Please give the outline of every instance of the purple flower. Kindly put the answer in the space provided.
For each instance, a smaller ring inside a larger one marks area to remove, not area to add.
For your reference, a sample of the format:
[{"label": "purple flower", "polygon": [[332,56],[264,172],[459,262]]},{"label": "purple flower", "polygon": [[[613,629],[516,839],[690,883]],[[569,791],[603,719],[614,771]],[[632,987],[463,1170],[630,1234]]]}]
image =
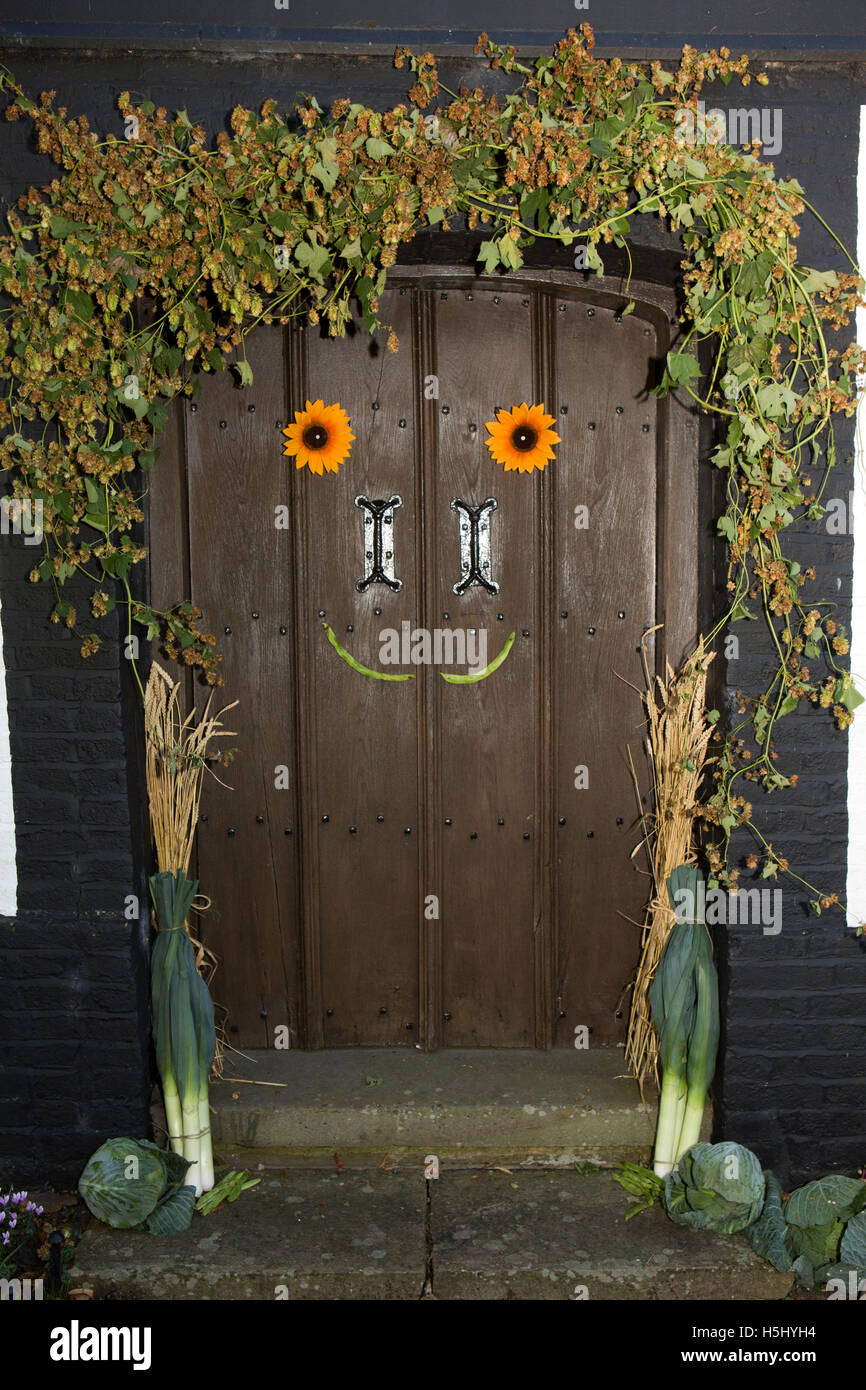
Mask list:
[{"label": "purple flower", "polygon": [[17,1214],[12,1214],[9,1224],[9,1231],[15,1229],[17,1222]]},{"label": "purple flower", "polygon": [[10,1235],[8,1231],[3,1233],[2,1238],[2,1243],[4,1246],[8,1246],[10,1242]]}]

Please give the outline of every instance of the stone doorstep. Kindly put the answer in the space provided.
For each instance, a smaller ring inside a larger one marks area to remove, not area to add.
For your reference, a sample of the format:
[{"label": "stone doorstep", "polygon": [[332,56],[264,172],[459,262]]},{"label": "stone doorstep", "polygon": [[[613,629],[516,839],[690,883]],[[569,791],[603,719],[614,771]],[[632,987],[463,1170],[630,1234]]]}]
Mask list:
[{"label": "stone doorstep", "polygon": [[350,1049],[301,1053],[270,1050],[229,1056],[228,1067],[235,1073],[211,1088],[214,1148],[231,1165],[277,1167],[332,1166],[335,1151],[345,1166],[377,1166],[387,1154],[405,1161],[420,1161],[430,1152],[459,1167],[486,1166],[500,1161],[530,1167],[645,1160],[651,1152],[655,1125],[655,1096],[642,1103],[636,1083],[623,1075],[623,1049],[597,1049],[593,1051],[440,1051]]},{"label": "stone doorstep", "polygon": [[[92,1221],[78,1247],[73,1276],[76,1285],[91,1288],[96,1299],[147,1300],[417,1300],[422,1296],[427,1266],[427,1186],[419,1169],[411,1171],[352,1173],[297,1171],[280,1178],[267,1174],[258,1186],[205,1218],[195,1217],[191,1231],[170,1238],[118,1231]],[[433,1295],[440,1300],[706,1300],[783,1299],[793,1282],[754,1255],[741,1235],[721,1236],[678,1228],[657,1208],[625,1222],[632,1200],[608,1174],[443,1170],[439,1180],[429,1184]]]},{"label": "stone doorstep", "polygon": [[337,1148],[270,1147],[264,1148],[219,1144],[215,1150],[215,1163],[226,1168],[247,1168],[255,1175],[266,1172],[308,1170],[329,1172],[387,1170],[391,1168],[423,1167],[434,1146],[442,1170],[487,1170],[500,1166],[521,1170],[610,1171],[618,1162],[629,1161],[647,1165],[652,1154],[649,1147],[621,1147],[598,1149],[533,1149],[525,1145],[511,1150],[498,1146],[489,1149],[452,1147],[441,1143],[435,1145],[411,1146],[392,1143],[375,1147],[351,1147],[343,1143]]}]

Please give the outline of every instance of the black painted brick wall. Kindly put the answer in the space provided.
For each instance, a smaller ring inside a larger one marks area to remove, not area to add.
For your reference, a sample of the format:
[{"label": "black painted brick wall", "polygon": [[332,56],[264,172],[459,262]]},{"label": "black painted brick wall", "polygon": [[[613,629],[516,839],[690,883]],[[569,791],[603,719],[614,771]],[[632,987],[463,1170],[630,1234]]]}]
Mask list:
[{"label": "black painted brick wall", "polygon": [[[145,1132],[147,1098],[145,928],[122,921],[122,899],[142,881],[137,859],[144,839],[128,714],[121,696],[122,674],[115,647],[93,665],[79,662],[73,643],[45,623],[45,592],[22,578],[28,566],[12,547],[3,547],[0,563],[19,849],[21,917],[2,924],[3,1019],[13,1038],[1,1050],[7,1070],[4,1154],[21,1181],[41,1165],[42,1177],[67,1177],[108,1133]],[[723,1056],[716,1090],[718,1134],[749,1144],[788,1181],[866,1162],[866,957],[837,910],[816,921],[786,881],[782,933],[768,938],[757,929],[733,929],[718,936],[725,1023]],[[236,101],[257,107],[265,96],[315,91],[323,106],[340,94],[381,106],[403,99],[407,80],[383,59],[336,60],[327,57],[146,54],[64,55],[16,49],[0,56],[31,92],[54,86],[72,113],[85,109],[96,126],[121,132],[115,97],[126,87],[218,129]],[[853,65],[774,68],[771,87],[707,91],[707,105],[782,107],[784,148],[775,161],[779,173],[794,173],[849,247],[856,246],[856,177],[859,107],[866,99],[863,68]],[[763,830],[803,876],[826,890],[845,892],[847,741],[819,711],[791,716],[779,745],[781,766],[801,773],[797,790],[755,800]],[[799,558],[819,571],[810,595],[837,599],[842,622],[850,599],[851,541],[828,536],[822,525],[809,525],[796,538]],[[0,128],[0,199],[54,175],[55,170],[34,153],[24,122]],[[740,658],[727,667],[728,691],[757,688],[766,663],[757,624],[739,624]],[[817,223],[804,216],[801,255],[819,267],[840,264],[835,247]],[[461,57],[442,68],[449,86],[479,81],[473,61]],[[852,468],[842,461],[827,494],[847,498]],[[502,73],[483,80],[500,91],[512,81]],[[849,453],[851,431],[841,430],[840,461]]]},{"label": "black painted brick wall", "polygon": [[4,981],[0,1008],[0,1047],[4,1056],[2,1094],[0,1098],[0,1180],[33,1185],[47,1180],[74,1185],[86,1160],[107,1136],[148,1134],[148,1071],[142,1019],[145,1004],[135,963],[142,951],[140,926],[117,915],[93,914],[83,919],[67,914],[29,913],[14,920],[0,919],[0,977]]},{"label": "black painted brick wall", "polygon": [[[141,896],[140,837],[132,834],[135,808],[133,726],[124,713],[127,702],[115,619],[105,628],[106,647],[85,663],[73,634],[46,621],[49,591],[26,580],[37,549],[6,536],[0,552],[0,587],[16,824],[19,915],[0,919],[0,1183],[75,1182],[88,1155],[110,1134],[147,1134],[148,1046],[146,1027],[146,921],[124,919],[127,895]],[[70,586],[69,594],[83,615],[88,591]]]},{"label": "black painted brick wall", "polygon": [[[807,908],[813,894],[782,878],[783,926],[779,936],[764,936],[759,928],[731,928],[720,939],[725,1026],[723,1055],[717,1087],[718,1135],[744,1142],[789,1181],[836,1169],[854,1171],[866,1163],[866,952],[836,908],[816,919]],[[810,199],[853,253],[857,242],[856,176],[860,104],[866,100],[862,68],[842,71],[773,71],[771,85],[759,92],[729,89],[716,103],[721,106],[769,105],[783,110],[783,145],[774,161],[778,174],[797,177]],[[776,741],[781,771],[799,773],[797,788],[766,796],[739,789],[752,800],[763,835],[785,854],[798,874],[821,889],[845,897],[847,821],[847,736],[837,731],[827,712],[809,708],[786,718]],[[825,521],[803,524],[784,542],[804,566],[815,566],[817,580],[802,591],[805,599],[837,602],[837,622],[850,623],[852,539],[828,534]],[[740,659],[727,665],[728,692],[758,689],[768,670],[762,624],[743,622],[733,627],[740,640]],[[853,425],[845,420],[837,428],[837,462],[824,496],[847,499],[852,482]],[[801,217],[800,254],[805,263],[823,267],[841,264],[825,232],[812,217]],[[743,869],[742,887],[756,886],[753,874]],[[741,837],[737,842],[744,854],[756,847]],[[820,482],[820,470],[812,469],[813,486]]]}]

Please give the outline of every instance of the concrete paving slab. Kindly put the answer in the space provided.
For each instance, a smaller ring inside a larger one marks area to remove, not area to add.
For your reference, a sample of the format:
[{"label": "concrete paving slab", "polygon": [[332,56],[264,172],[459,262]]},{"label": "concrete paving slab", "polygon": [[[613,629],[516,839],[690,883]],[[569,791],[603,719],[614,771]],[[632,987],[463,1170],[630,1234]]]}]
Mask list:
[{"label": "concrete paving slab", "polygon": [[[400,1301],[420,1299],[426,1274],[426,1186],[420,1165],[413,1170],[329,1173],[294,1170],[279,1178],[268,1174],[258,1186],[205,1218],[195,1217],[191,1231],[167,1238],[113,1230],[93,1221],[77,1249],[74,1284],[93,1289],[96,1299],[149,1300],[287,1300]],[[624,1222],[632,1200],[607,1173],[588,1176],[564,1171],[473,1172],[443,1169],[439,1180],[430,1183],[433,1293],[437,1300],[631,1300],[776,1299],[784,1297],[793,1282],[756,1257],[741,1236],[723,1237],[676,1227],[658,1208]]]},{"label": "concrete paving slab", "polygon": [[[652,1150],[655,1122],[655,1096],[644,1107],[636,1083],[622,1074],[624,1062],[621,1048],[580,1051],[439,1051],[349,1049],[337,1052],[281,1052],[270,1050],[230,1058],[234,1074],[212,1089],[214,1143],[229,1164],[280,1166],[323,1163],[336,1149],[345,1165],[378,1163],[384,1154],[415,1161],[435,1152],[444,1164],[471,1166],[503,1160],[525,1167],[573,1166],[576,1161],[600,1163],[646,1159]],[[253,1081],[287,1083],[281,1086],[248,1084]]]},{"label": "concrete paving slab", "polygon": [[95,1299],[152,1300],[310,1300],[314,1299],[349,1300],[418,1299],[422,1290],[426,1255],[425,1232],[426,1190],[421,1169],[413,1172],[385,1173],[294,1172],[284,1179],[267,1175],[259,1185],[205,1217],[195,1216],[190,1231],[174,1236],[154,1236],[144,1232],[115,1230],[93,1220],[78,1246],[73,1276],[75,1285],[93,1289]]},{"label": "concrete paving slab", "polygon": [[625,1222],[625,1214],[635,1202],[608,1174],[588,1175],[560,1172],[445,1172],[432,1187],[433,1288],[438,1299],[451,1300],[531,1299],[536,1300],[730,1300],[783,1298],[792,1285],[792,1275],[781,1275],[753,1253],[741,1235],[723,1236],[678,1227],[657,1206]]}]

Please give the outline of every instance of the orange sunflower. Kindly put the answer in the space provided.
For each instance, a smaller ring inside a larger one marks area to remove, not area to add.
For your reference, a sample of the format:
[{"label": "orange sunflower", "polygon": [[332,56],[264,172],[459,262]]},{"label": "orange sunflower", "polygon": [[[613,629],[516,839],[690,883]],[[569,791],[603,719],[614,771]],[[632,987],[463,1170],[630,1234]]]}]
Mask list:
[{"label": "orange sunflower", "polygon": [[355,435],[351,432],[349,416],[337,402],[326,407],[321,399],[312,403],[307,399],[305,411],[295,411],[295,423],[283,429],[286,440],[283,455],[296,457],[296,468],[308,467],[315,474],[322,475],[323,471],[336,473],[348,457]]},{"label": "orange sunflower", "polygon": [[550,427],[554,422],[554,416],[546,414],[544,404],[529,406],[525,402],[509,410],[498,410],[496,421],[487,422],[486,427],[491,437],[485,441],[494,461],[503,465],[506,471],[531,472],[535,469],[542,470],[555,455],[552,445],[560,442],[560,438]]}]

